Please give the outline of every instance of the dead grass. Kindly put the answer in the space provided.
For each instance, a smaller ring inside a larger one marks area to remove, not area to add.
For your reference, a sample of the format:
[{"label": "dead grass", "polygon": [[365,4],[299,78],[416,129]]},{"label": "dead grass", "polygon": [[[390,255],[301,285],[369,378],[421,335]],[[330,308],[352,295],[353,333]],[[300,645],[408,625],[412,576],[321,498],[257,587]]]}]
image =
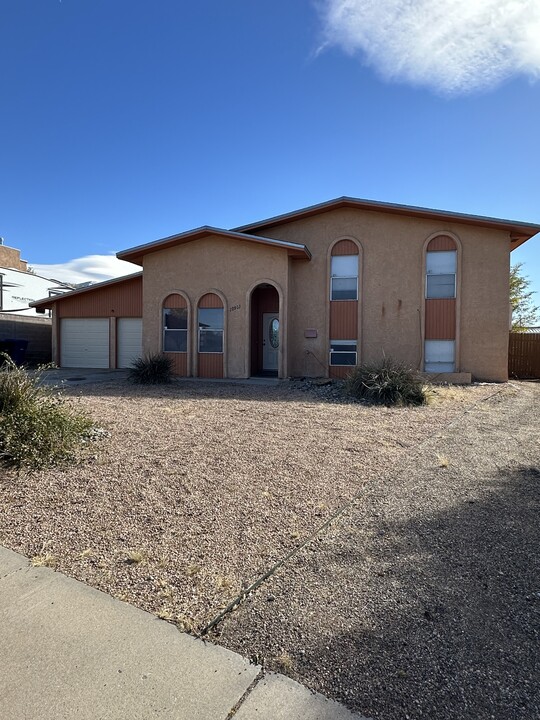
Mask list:
[{"label": "dead grass", "polygon": [[112,435],[95,447],[86,462],[71,468],[17,475],[9,470],[0,476],[0,543],[33,558],[36,563],[54,563],[58,570],[161,616],[190,632],[209,621],[267,568],[320,526],[336,509],[354,497],[366,483],[375,483],[398,468],[405,455],[470,405],[494,391],[489,387],[437,389],[435,404],[417,408],[368,407],[352,403],[328,402],[292,383],[277,387],[262,387],[192,383],[146,388],[111,383],[71,389],[81,406]]},{"label": "dead grass", "polygon": [[438,466],[441,468],[448,468],[450,462],[447,456],[443,455],[437,455]]}]

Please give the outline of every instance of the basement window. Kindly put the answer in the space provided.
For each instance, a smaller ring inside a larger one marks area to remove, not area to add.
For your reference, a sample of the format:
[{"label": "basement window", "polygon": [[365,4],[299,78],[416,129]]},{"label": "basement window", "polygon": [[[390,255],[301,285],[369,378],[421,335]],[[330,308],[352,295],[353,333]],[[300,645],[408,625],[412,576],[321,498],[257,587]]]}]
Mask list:
[{"label": "basement window", "polygon": [[330,366],[355,366],[357,363],[357,340],[333,340],[330,344]]}]

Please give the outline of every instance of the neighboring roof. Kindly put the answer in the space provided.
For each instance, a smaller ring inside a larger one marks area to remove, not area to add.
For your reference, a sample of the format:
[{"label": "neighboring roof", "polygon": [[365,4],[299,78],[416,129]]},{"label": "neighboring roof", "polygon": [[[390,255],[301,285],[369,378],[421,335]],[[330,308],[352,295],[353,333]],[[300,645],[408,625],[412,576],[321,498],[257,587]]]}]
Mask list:
[{"label": "neighboring roof", "polygon": [[332,200],[235,228],[236,232],[262,231],[267,228],[342,208],[355,208],[363,210],[389,213],[421,218],[443,220],[508,231],[511,235],[512,250],[540,231],[540,225],[503,219],[452,212],[427,208],[382,202],[343,196]]},{"label": "neighboring roof", "polygon": [[233,239],[278,247],[287,249],[289,256],[306,259],[311,259],[311,254],[305,245],[287,241],[221,229],[209,226],[204,226],[192,230],[118,252],[117,258],[142,265],[142,259],[144,255],[150,253],[197,240],[209,235],[213,235],[227,239]]},{"label": "neighboring roof", "polygon": [[49,309],[56,303],[81,294],[90,293],[101,288],[124,282],[138,278],[142,278],[142,271],[132,274],[97,283],[81,288],[50,297],[41,299],[30,303],[29,306],[42,310]]}]

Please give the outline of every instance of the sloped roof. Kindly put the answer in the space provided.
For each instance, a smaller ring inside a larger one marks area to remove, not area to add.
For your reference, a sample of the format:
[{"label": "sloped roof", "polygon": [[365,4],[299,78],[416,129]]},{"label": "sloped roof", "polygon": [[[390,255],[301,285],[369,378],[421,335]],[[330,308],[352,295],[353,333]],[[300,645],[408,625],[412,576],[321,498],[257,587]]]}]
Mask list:
[{"label": "sloped roof", "polygon": [[511,234],[512,250],[540,231],[540,225],[517,221],[426,208],[361,199],[345,196],[335,199],[238,227],[233,229],[237,232],[258,232],[271,227],[342,208],[353,208],[419,218],[434,219],[472,225],[489,228],[504,230]]},{"label": "sloped roof", "polygon": [[287,241],[217,228],[210,226],[204,226],[188,231],[118,252],[117,258],[141,265],[143,256],[150,253],[197,240],[210,235],[216,236],[226,239],[232,239],[244,241],[251,243],[265,244],[271,246],[286,249],[290,256],[303,259],[311,259],[311,254],[305,245]]}]

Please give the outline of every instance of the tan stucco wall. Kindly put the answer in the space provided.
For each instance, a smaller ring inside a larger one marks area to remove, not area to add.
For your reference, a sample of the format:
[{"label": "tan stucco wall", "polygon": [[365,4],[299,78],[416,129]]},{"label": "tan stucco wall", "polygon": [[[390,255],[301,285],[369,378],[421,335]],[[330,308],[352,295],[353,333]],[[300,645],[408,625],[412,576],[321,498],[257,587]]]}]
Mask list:
[{"label": "tan stucco wall", "polygon": [[[180,291],[188,298],[191,311],[189,336],[192,340],[189,349],[191,375],[196,368],[196,309],[199,298],[207,292],[217,292],[225,299],[225,377],[237,378],[248,377],[250,373],[249,354],[249,293],[257,284],[273,280],[283,295],[282,314],[286,318],[287,310],[286,304],[289,267],[289,259],[285,249],[212,236],[147,255],[144,259],[143,308],[143,353],[161,351],[162,336],[161,323],[161,309],[163,300],[171,293]],[[287,375],[287,336],[284,328],[281,346],[282,357],[280,364],[282,377]],[[282,321],[282,329],[287,326]]]},{"label": "tan stucco wall", "polygon": [[[212,236],[146,255],[144,261],[143,330],[145,353],[161,350],[161,303],[168,294],[181,291],[188,297],[191,309],[191,340],[195,339],[197,301],[205,292],[218,292],[225,298],[226,377],[247,377],[249,373],[249,292],[257,283],[273,281],[282,293],[281,320],[282,333],[280,374],[318,376],[327,374],[329,345],[329,256],[331,244],[342,238],[352,238],[360,244],[359,361],[378,361],[384,354],[421,369],[423,361],[424,251],[428,239],[435,234],[449,234],[457,239],[461,271],[458,278],[457,371],[471,373],[474,379],[501,381],[507,380],[509,237],[506,232],[446,221],[414,218],[349,208],[336,210],[264,230],[263,235],[305,244],[312,253],[312,261],[291,260],[284,249]],[[190,343],[190,371],[196,371],[196,348]],[[304,338],[306,329],[317,330],[317,338]]]},{"label": "tan stucco wall", "polygon": [[[435,233],[448,233],[456,237],[462,247],[458,329],[458,355],[457,370],[470,373],[477,379],[499,381],[507,380],[509,236],[504,232],[455,223],[405,217],[353,209],[341,209],[264,230],[264,235],[306,244],[314,256],[310,263],[292,263],[289,303],[292,309],[289,325],[290,374],[321,374],[321,364],[326,364],[328,355],[328,248],[337,239],[347,237],[357,240],[361,246],[359,334],[361,361],[377,361],[385,354],[421,369],[423,358],[423,339],[424,285],[423,252],[426,240]],[[304,339],[305,328],[318,329],[318,339]]]}]

